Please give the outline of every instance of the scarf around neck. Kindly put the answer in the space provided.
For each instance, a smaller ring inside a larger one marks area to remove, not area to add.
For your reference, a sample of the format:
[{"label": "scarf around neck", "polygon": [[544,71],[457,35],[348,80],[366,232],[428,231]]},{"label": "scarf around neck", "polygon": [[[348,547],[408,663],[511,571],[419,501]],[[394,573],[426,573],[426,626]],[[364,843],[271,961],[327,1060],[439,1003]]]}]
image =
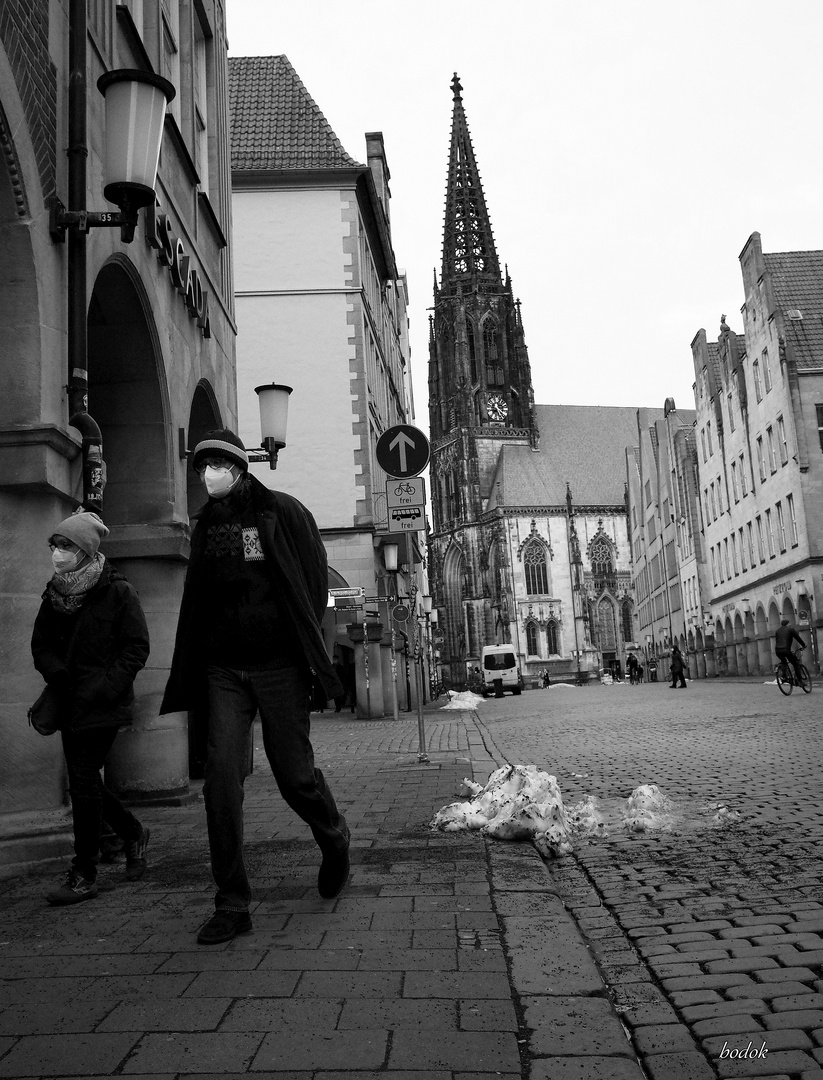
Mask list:
[{"label": "scarf around neck", "polygon": [[61,574],[55,574],[47,585],[47,590],[52,606],[58,611],[68,614],[73,614],[80,610],[87,594],[97,583],[102,573],[105,562],[105,556],[98,552],[86,565],[79,569]]}]

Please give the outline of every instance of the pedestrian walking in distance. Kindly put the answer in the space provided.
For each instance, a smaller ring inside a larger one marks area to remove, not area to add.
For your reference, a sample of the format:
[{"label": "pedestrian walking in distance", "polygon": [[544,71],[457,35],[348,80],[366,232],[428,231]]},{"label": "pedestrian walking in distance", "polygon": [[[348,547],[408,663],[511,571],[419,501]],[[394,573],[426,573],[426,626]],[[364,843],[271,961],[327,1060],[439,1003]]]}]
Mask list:
[{"label": "pedestrian walking in distance", "polygon": [[671,653],[671,664],[670,668],[672,680],[670,688],[685,688],[687,686],[684,675],[684,664],[682,655],[677,645],[673,645]]},{"label": "pedestrian walking in distance", "polygon": [[797,641],[801,648],[805,651],[806,645],[794,628],[790,626],[788,620],[783,619],[780,626],[775,633],[775,650],[778,660],[791,663],[798,683],[802,682],[800,675],[798,663],[791,646],[793,641]]},{"label": "pedestrian walking in distance", "polygon": [[110,532],[97,514],[80,511],[58,524],[48,541],[55,573],[48,583],[34,625],[31,647],[35,666],[60,700],[60,731],[67,769],[74,834],[74,858],[63,885],[46,895],[50,905],[68,905],[97,897],[96,879],[103,819],[124,844],[127,880],[138,880],[145,871],[149,832],[104,785],[100,772],[120,728],[131,724],[134,676],[145,666],[150,649],[145,617],[136,591],[99,551],[100,542]]},{"label": "pedestrian walking in distance", "polygon": [[293,496],[269,489],[248,473],[248,457],[240,439],[228,429],[213,430],[194,449],[192,464],[204,484],[209,501],[196,517],[169,680],[160,712],[191,710],[196,737],[206,734],[204,798],[213,876],[216,884],[215,913],[198,933],[199,944],[218,944],[252,929],[249,907],[251,892],[243,857],[243,788],[248,765],[251,727],[259,710],[265,751],[279,789],[287,804],[308,824],[323,856],[317,882],[322,898],[338,896],[349,877],[349,831],[321,771],[315,767],[310,728],[312,677],[328,700],[343,693],[321,635],[320,624],[328,599],[327,556],[313,515]]}]

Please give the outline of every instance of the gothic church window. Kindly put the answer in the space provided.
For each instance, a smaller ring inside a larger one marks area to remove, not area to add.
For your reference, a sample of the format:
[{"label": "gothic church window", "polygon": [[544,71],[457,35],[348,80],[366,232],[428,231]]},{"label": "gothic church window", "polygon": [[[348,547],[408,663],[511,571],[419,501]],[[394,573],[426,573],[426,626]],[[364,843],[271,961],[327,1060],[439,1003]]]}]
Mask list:
[{"label": "gothic church window", "polygon": [[546,553],[544,546],[537,542],[532,542],[527,545],[523,555],[523,561],[525,569],[526,589],[528,595],[540,595],[549,593]]},{"label": "gothic church window", "polygon": [[612,550],[610,545],[606,540],[601,538],[594,541],[591,546],[590,551],[590,559],[592,572],[596,580],[610,576],[614,573],[613,566]]},{"label": "gothic church window", "polygon": [[527,654],[534,656],[539,655],[537,635],[537,629],[533,621],[526,624]]},{"label": "gothic church window", "polygon": [[615,649],[617,644],[614,607],[604,596],[597,605],[597,635],[599,648],[604,651],[611,651]]},{"label": "gothic church window", "polygon": [[466,328],[468,355],[470,366],[470,376],[472,384],[478,381],[477,375],[476,348],[473,323],[467,319]]},{"label": "gothic church window", "polygon": [[488,318],[483,325],[483,343],[486,366],[486,381],[488,387],[500,387],[504,385],[504,378],[502,365],[499,358],[497,332],[495,324]]},{"label": "gothic church window", "polygon": [[557,624],[554,620],[550,620],[546,628],[548,655],[559,654],[558,641],[558,629]]}]

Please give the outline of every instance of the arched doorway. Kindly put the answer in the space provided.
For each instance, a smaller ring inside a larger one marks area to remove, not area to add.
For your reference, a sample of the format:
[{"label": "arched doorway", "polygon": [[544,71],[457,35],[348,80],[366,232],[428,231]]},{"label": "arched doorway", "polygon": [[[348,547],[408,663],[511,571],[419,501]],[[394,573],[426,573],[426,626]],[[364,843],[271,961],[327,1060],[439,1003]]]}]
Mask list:
[{"label": "arched doorway", "polygon": [[[186,437],[186,449],[191,453],[198,443],[203,440],[207,432],[223,427],[213,389],[205,380],[201,380],[195,390],[192,400]],[[202,506],[206,498],[202,482],[189,464],[187,468],[187,508],[189,518]]]},{"label": "arched doorway", "polygon": [[702,629],[698,628],[695,632],[695,653],[697,669],[697,678],[707,678],[707,669],[706,646]]},{"label": "arched doorway", "polygon": [[739,613],[735,613],[734,626],[734,635],[736,658],[737,674],[741,676],[745,676],[749,674],[747,650],[744,638],[743,620]]},{"label": "arched doorway", "polygon": [[727,616],[725,621],[724,630],[724,639],[726,659],[726,674],[730,676],[738,676],[738,669],[737,655],[734,630],[730,616]]},{"label": "arched doorway", "polygon": [[755,614],[755,632],[757,648],[758,668],[760,674],[768,674],[773,668],[772,654],[766,614],[762,604],[758,604]]},{"label": "arched doorway", "polygon": [[117,254],[102,265],[94,284],[88,308],[88,344],[89,412],[101,428],[106,475],[102,513],[110,531],[102,550],[138,590],[149,627],[152,649],[149,663],[135,681],[135,718],[133,726],[120,732],[107,762],[106,777],[112,789],[134,801],[175,801],[187,792],[189,773],[188,726],[186,713],[158,716],[170,664],[185,569],[183,525],[173,523],[175,452],[160,341],[145,289],[137,271],[125,256]]},{"label": "arched doorway", "polygon": [[757,675],[759,671],[758,651],[756,637],[754,619],[752,612],[750,610],[745,613],[744,630],[744,637],[746,653],[746,662],[749,675]]},{"label": "arched doorway", "polygon": [[446,552],[443,563],[443,589],[446,608],[445,619],[445,651],[444,666],[448,665],[449,686],[462,688],[466,680],[466,634],[463,595],[463,583],[465,572],[465,557],[458,545],[452,543]]}]

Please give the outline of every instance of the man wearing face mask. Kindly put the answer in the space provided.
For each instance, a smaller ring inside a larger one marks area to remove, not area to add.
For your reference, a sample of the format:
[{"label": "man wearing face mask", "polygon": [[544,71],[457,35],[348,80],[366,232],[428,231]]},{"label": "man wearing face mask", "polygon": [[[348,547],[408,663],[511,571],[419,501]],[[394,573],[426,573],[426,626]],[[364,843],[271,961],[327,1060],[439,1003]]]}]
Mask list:
[{"label": "man wearing face mask", "polygon": [[149,656],[149,638],[144,614],[136,591],[97,549],[109,530],[95,513],[79,511],[59,524],[49,539],[54,575],[49,581],[34,626],[31,646],[35,666],[60,698],[62,743],[67,767],[73,822],[75,855],[63,885],[46,896],[51,905],[68,905],[94,898],[97,894],[96,875],[99,856],[102,818],[125,844],[127,880],[137,880],[144,874],[149,833],[104,785],[100,773],[119,729],[130,724],[134,680]]},{"label": "man wearing face mask", "polygon": [[196,518],[170,676],[160,713],[189,710],[195,743],[206,741],[204,795],[213,875],[216,883],[215,914],[199,931],[199,944],[218,944],[252,929],[249,907],[251,891],[243,860],[243,786],[249,760],[251,726],[259,710],[265,751],[280,792],[290,807],[308,824],[322,853],[317,889],[325,899],[339,895],[349,877],[349,831],[320,770],[315,767],[309,727],[312,674],[328,699],[342,692],[319,629],[328,596],[327,556],[313,516],[301,503],[289,495],[269,489],[248,473],[248,457],[240,439],[226,428],[210,432],[195,448],[192,461],[210,499]]}]

